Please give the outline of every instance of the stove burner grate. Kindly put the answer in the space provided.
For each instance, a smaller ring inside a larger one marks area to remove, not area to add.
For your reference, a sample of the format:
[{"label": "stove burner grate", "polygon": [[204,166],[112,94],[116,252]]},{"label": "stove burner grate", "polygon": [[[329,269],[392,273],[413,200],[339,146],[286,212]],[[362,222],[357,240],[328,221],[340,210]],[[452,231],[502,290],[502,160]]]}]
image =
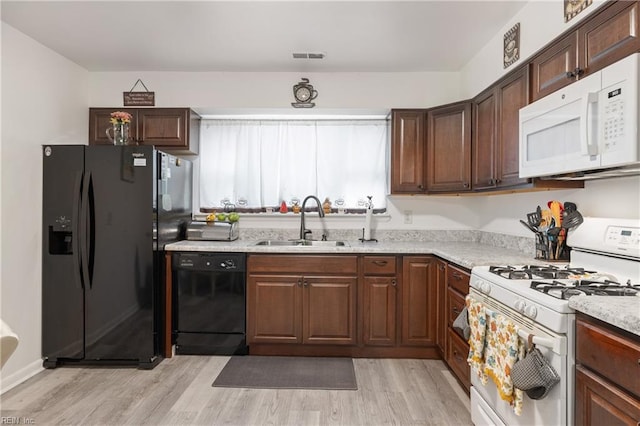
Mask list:
[{"label": "stove burner grate", "polygon": [[508,266],[490,266],[489,271],[504,278],[511,279],[567,279],[572,277],[595,273],[595,271],[588,271],[583,268],[567,267],[562,268],[552,265],[526,265],[517,267],[506,265]]},{"label": "stove burner grate", "polygon": [[572,296],[583,294],[588,295],[611,296],[636,296],[640,291],[640,285],[633,285],[629,282],[625,285],[614,281],[608,280],[602,281],[586,280],[563,282],[554,280],[550,282],[544,281],[532,281],[530,287],[535,290],[539,291],[554,297],[562,299],[567,299]]}]

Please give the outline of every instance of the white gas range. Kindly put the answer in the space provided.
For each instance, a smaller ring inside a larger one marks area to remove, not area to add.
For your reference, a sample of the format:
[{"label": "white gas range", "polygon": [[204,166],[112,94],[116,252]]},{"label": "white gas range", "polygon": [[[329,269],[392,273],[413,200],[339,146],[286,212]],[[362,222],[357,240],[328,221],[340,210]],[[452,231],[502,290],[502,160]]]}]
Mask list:
[{"label": "white gas range", "polygon": [[472,420],[476,426],[493,424],[518,425],[533,424],[556,425],[571,425],[574,417],[575,317],[567,299],[575,295],[606,295],[614,297],[640,297],[640,220],[592,218],[585,218],[583,223],[568,236],[568,245],[572,247],[570,264],[502,265],[473,267],[471,276],[470,295],[490,309],[501,313],[516,324],[523,339],[532,333],[534,342],[561,377],[561,381],[544,399],[534,400],[524,397],[522,414],[518,417],[506,402],[502,401],[493,382],[483,385],[472,370],[471,406]]}]

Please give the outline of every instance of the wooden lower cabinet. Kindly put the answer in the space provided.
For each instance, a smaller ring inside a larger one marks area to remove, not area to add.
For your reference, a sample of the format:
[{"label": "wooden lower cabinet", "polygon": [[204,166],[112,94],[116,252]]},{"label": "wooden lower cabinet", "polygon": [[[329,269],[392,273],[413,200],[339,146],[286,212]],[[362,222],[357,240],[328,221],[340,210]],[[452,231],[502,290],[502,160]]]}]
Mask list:
[{"label": "wooden lower cabinet", "polygon": [[446,361],[449,366],[457,378],[468,391],[470,388],[470,369],[467,360],[469,349],[468,343],[452,329],[449,329],[448,332]]},{"label": "wooden lower cabinet", "polygon": [[575,425],[637,425],[640,421],[640,337],[619,329],[583,314],[579,312],[576,323],[576,391]]},{"label": "wooden lower cabinet", "polygon": [[362,307],[363,313],[363,342],[366,345],[379,346],[396,346],[397,314],[397,280],[395,276],[390,277],[384,276],[365,276],[363,280],[363,303]]},{"label": "wooden lower cabinet", "polygon": [[465,306],[465,298],[469,291],[469,286],[470,276],[469,272],[459,267],[452,264],[447,264],[446,277],[447,288],[445,298],[447,328],[445,361],[449,366],[454,374],[468,392],[470,388],[470,368],[466,361],[469,350],[468,342],[464,339],[459,330],[453,328],[453,323]]},{"label": "wooden lower cabinet", "polygon": [[355,344],[356,315],[355,302],[357,278],[338,276],[294,276],[250,275],[248,283],[248,303],[250,307],[247,327],[249,343],[294,343],[317,344]]},{"label": "wooden lower cabinet", "polygon": [[[609,381],[603,380],[600,376],[586,368],[579,365],[576,368],[576,401],[575,424],[596,426],[605,425],[621,425],[636,426],[640,420],[640,400],[625,392]],[[638,374],[634,376],[638,381]]]},{"label": "wooden lower cabinet", "polygon": [[248,263],[247,302],[247,343],[270,343],[351,345],[356,343],[356,320],[357,256],[299,256],[255,255],[249,257]]},{"label": "wooden lower cabinet", "polygon": [[436,262],[436,291],[437,295],[436,318],[436,343],[442,357],[444,358],[446,351],[446,336],[448,324],[446,314],[446,296],[447,287],[446,274],[447,262],[439,259]]},{"label": "wooden lower cabinet", "polygon": [[403,258],[402,283],[402,323],[401,344],[409,346],[436,346],[436,339],[437,290],[436,285],[436,258],[431,256],[407,256]]},{"label": "wooden lower cabinet", "polygon": [[250,254],[248,258],[247,301],[247,339],[251,353],[263,355],[295,355],[422,358],[433,359],[443,358],[446,351],[445,329],[441,329],[438,348],[438,324],[447,324],[443,288],[438,287],[438,278],[443,282],[446,272],[446,264],[433,256],[345,255],[282,255]]}]

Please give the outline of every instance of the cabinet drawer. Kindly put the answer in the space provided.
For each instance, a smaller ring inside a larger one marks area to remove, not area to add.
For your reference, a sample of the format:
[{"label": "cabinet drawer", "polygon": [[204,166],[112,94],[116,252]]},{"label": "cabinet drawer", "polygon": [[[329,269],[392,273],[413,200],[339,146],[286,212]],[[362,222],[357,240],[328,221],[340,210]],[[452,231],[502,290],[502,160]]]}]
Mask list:
[{"label": "cabinet drawer", "polygon": [[396,273],[396,258],[393,256],[364,256],[363,261],[363,271],[364,275],[392,275]]},{"label": "cabinet drawer", "polygon": [[459,314],[465,307],[465,298],[459,293],[451,288],[449,288],[447,292],[447,309],[448,325],[451,326]]},{"label": "cabinet drawer", "polygon": [[311,274],[357,274],[357,256],[343,255],[334,256],[306,255],[250,255],[247,262],[249,274],[258,272],[263,273],[288,273]]},{"label": "cabinet drawer", "polygon": [[455,288],[459,292],[464,295],[468,294],[469,288],[469,283],[470,277],[469,273],[461,269],[456,267],[449,264],[447,267],[447,282],[448,286]]},{"label": "cabinet drawer", "polygon": [[634,394],[640,396],[640,357],[640,342],[632,339],[614,331],[584,317],[580,317],[576,323],[577,346],[576,351],[576,359],[577,363],[584,365]]},{"label": "cabinet drawer", "polygon": [[470,368],[467,362],[467,357],[469,350],[468,344],[451,329],[449,329],[447,352],[447,358],[446,360],[449,366],[458,378],[466,387],[468,391],[470,387]]}]

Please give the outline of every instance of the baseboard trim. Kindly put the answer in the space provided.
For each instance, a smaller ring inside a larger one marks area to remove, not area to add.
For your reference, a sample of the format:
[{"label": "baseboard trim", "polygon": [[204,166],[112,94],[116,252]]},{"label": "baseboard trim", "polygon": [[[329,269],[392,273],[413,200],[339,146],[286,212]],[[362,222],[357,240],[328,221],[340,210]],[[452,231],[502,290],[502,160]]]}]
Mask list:
[{"label": "baseboard trim", "polygon": [[42,363],[42,359],[39,359],[31,363],[14,373],[8,376],[1,375],[0,388],[0,395],[6,392],[29,379],[44,370]]}]

